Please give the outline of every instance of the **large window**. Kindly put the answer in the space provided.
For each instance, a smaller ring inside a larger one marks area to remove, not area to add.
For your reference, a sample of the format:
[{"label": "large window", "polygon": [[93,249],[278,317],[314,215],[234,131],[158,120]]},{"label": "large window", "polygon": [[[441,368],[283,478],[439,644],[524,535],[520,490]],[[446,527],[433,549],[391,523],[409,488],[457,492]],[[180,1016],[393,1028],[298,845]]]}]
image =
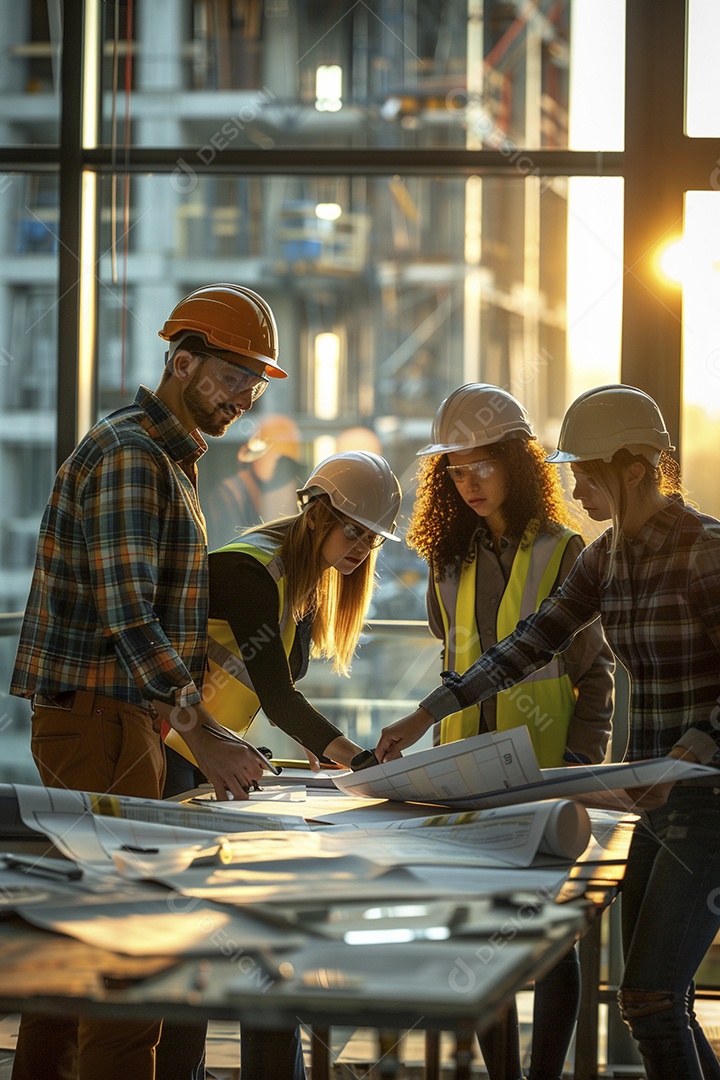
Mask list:
[{"label": "large window", "polygon": [[[434,178],[399,176],[199,177],[191,193],[178,192],[169,176],[132,178],[128,237],[130,273],[122,291],[113,285],[109,231],[101,232],[98,412],[102,414],[126,400],[139,381],[154,387],[160,375],[164,345],[156,331],[179,296],[208,280],[238,280],[260,291],[272,305],[279,323],[281,359],[292,377],[272,389],[222,440],[214,441],[202,465],[202,490],[211,548],[231,539],[235,527],[249,525],[247,501],[232,502],[228,480],[247,469],[253,442],[283,421],[292,422],[299,479],[327,454],[362,440],[389,458],[406,489],[404,520],[412,508],[416,452],[429,440],[432,417],[445,396],[467,380],[503,385],[526,403],[542,440],[553,443],[567,400],[590,385],[619,378],[622,191],[620,181],[557,177],[544,183],[534,177]],[[400,570],[415,570],[404,617],[423,618],[424,574],[404,549],[388,559],[395,576],[383,576],[377,615],[398,607],[394,597]],[[276,494],[259,511],[264,518],[295,509],[291,485],[282,504]],[[104,183],[100,220],[111,223],[114,186]]]},{"label": "large window", "polygon": [[[131,22],[124,5],[105,4],[104,116],[102,141],[147,146],[188,146],[202,163],[224,148],[334,147],[461,148],[471,145],[506,149],[568,148],[573,107],[596,117],[594,133],[584,145],[598,150],[618,147],[618,132],[607,125],[622,97],[607,85],[621,62],[624,0],[603,0],[602,17],[592,4],[545,0],[533,4],[453,1],[443,4],[378,0],[372,4],[321,0],[231,3],[214,0],[167,0],[162,4],[141,0],[134,5]],[[119,94],[123,104],[119,110],[112,106]],[[576,34],[578,66],[574,66]]]},{"label": "large window", "polygon": [[[2,478],[2,516],[0,520],[0,612],[16,612],[24,606],[34,560],[40,519],[54,475],[57,388],[58,204],[56,178],[45,174],[15,173],[0,177],[0,364],[0,474]],[[2,779],[26,779],[31,767],[26,727],[30,705],[6,693],[16,645],[16,637],[0,635],[0,731],[6,751]]]},{"label": "large window", "polygon": [[[200,483],[214,547],[249,519],[292,510],[294,488],[320,458],[337,449],[363,446],[384,452],[403,481],[403,530],[412,507],[416,452],[428,440],[432,416],[443,397],[464,381],[481,380],[507,387],[525,403],[543,443],[552,447],[565,407],[583,389],[624,378],[658,397],[679,447],[689,489],[705,510],[720,515],[720,496],[711,481],[720,398],[712,319],[720,258],[717,223],[718,153],[708,112],[708,49],[718,17],[710,0],[689,3],[687,117],[683,5],[671,0],[649,5],[621,0],[467,0],[361,3],[350,0],[246,0],[83,0],[63,6],[56,0],[16,0],[0,13],[0,319],[0,447],[4,512],[0,533],[0,607],[18,611],[25,603],[36,532],[55,468],[95,417],[130,400],[138,384],[157,385],[165,347],[156,332],[179,296],[201,283],[234,279],[265,294],[278,317],[282,360],[292,377],[276,387],[204,458]],[[364,736],[436,682],[439,647],[428,637],[366,641],[349,682],[312,669],[306,686],[346,728]],[[422,620],[425,568],[403,545],[385,545],[373,618]],[[252,467],[276,478],[249,511],[236,500],[238,474]],[[658,274],[657,259],[668,240],[681,240],[681,286]],[[6,687],[11,657],[4,638],[2,682]]]}]

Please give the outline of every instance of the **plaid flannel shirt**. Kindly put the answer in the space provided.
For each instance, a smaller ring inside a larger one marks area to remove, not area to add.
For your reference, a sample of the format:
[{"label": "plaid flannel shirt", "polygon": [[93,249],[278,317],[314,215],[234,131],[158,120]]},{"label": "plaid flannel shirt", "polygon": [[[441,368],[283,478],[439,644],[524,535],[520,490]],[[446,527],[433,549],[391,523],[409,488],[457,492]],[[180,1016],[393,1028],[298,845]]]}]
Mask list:
[{"label": "plaid flannel shirt", "polygon": [[609,531],[583,551],[560,589],[508,637],[482,656],[464,675],[444,673],[443,684],[421,703],[437,719],[493,694],[545,664],[552,655],[565,649],[579,629],[600,613],[607,640],[630,674],[631,690],[627,760],[662,757],[677,745],[689,748],[702,763],[720,764],[720,522],[685,506],[679,496],[672,499],[644,525],[635,538],[622,537],[612,581],[604,586],[608,561]]},{"label": "plaid flannel shirt", "polygon": [[10,691],[19,696],[85,689],[138,705],[156,698],[184,706],[198,702],[205,667],[208,596],[205,525],[195,487],[196,462],[207,448],[203,440],[188,433],[169,409],[152,392],[141,386],[132,405],[105,417],[88,433],[59,471],[41,525],[35,566]]}]

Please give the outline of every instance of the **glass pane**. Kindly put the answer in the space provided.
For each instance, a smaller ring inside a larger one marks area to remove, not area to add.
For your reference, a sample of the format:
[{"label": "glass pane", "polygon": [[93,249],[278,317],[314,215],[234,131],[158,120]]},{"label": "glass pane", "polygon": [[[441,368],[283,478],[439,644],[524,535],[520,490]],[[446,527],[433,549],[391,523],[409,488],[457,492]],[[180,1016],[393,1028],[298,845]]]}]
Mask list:
[{"label": "glass pane", "polygon": [[39,777],[30,750],[30,731],[31,709],[29,701],[10,696],[7,690],[17,648],[20,619],[19,614],[15,620],[5,616],[0,619],[0,671],[3,677],[0,683],[0,735],[3,745],[3,753],[0,757],[0,783],[18,783],[39,784]]},{"label": "glass pane", "polygon": [[686,133],[692,137],[720,137],[720,116],[717,106],[717,44],[720,37],[720,7],[715,0],[689,0],[688,11],[687,85],[686,108]]},{"label": "glass pane", "polygon": [[605,0],[601,5],[594,0],[573,0],[571,8],[571,39],[569,93],[569,148],[573,150],[622,150],[624,146],[625,66],[624,62],[626,5],[625,0]]},{"label": "glass pane", "polygon": [[720,517],[720,491],[717,482],[720,453],[718,438],[720,419],[720,352],[717,335],[717,297],[720,286],[720,195],[716,192],[687,192],[686,199],[684,237],[674,272],[683,284],[683,363],[682,462],[683,480],[691,498],[704,512]]},{"label": "glass pane", "polygon": [[[101,414],[131,399],[140,381],[154,389],[162,371],[164,345],[156,333],[179,298],[192,288],[213,281],[238,281],[265,295],[275,312],[280,332],[280,360],[291,377],[273,384],[255,407],[212,444],[200,467],[201,501],[208,518],[210,548],[231,540],[236,527],[295,510],[294,491],[319,459],[340,449],[365,448],[384,453],[397,472],[405,493],[400,530],[404,535],[413,502],[417,451],[428,442],[434,412],[450,391],[468,380],[486,381],[510,388],[527,406],[542,442],[552,446],[566,405],[580,390],[616,377],[619,370],[622,188],[618,179],[571,180],[386,177],[198,177],[190,192],[180,191],[167,176],[132,178],[127,222],[122,220],[123,190],[118,187],[117,266],[121,272],[127,253],[128,283],[113,282],[111,184],[103,180],[99,338]],[[379,565],[381,584],[371,612],[374,618],[424,619],[425,566],[402,544],[385,544]],[[429,639],[423,668],[418,642],[404,641],[405,661],[378,668],[377,699],[397,696],[397,671],[414,670],[419,686],[402,685],[402,698],[418,697],[420,683],[439,672],[438,644]],[[319,696],[359,699],[365,692],[316,663],[304,686],[320,679]],[[372,713],[374,724],[385,714],[379,704]],[[352,723],[361,723],[352,705]]]},{"label": "glass pane", "polygon": [[3,57],[0,66],[0,146],[55,144],[59,141],[59,90],[60,78],[61,4],[31,0],[14,0],[14,2],[0,4],[0,39]]},{"label": "glass pane", "polygon": [[[4,327],[0,349],[0,470],[3,498],[0,526],[0,613],[20,612],[25,606],[36,549],[39,524],[51,488],[55,465],[55,428],[57,340],[57,182],[54,177],[16,174],[0,178],[0,260],[3,270],[0,286],[0,324]],[[36,782],[37,774],[29,754],[29,703],[7,695],[20,621],[15,627],[0,621],[0,733],[4,749],[0,780]]]},{"label": "glass pane", "polygon": [[[189,167],[201,169],[224,148],[362,147],[532,149],[569,147],[569,125],[578,148],[617,149],[622,143],[624,28],[624,0],[605,0],[600,7],[591,0],[542,0],[532,5],[509,4],[501,0],[469,0],[442,4],[412,3],[308,0],[220,4],[206,0],[173,0],[160,5],[151,0],[137,0],[130,28],[123,8],[117,28],[112,5],[105,5],[104,143],[190,147]],[[120,64],[109,47],[116,32]]]}]

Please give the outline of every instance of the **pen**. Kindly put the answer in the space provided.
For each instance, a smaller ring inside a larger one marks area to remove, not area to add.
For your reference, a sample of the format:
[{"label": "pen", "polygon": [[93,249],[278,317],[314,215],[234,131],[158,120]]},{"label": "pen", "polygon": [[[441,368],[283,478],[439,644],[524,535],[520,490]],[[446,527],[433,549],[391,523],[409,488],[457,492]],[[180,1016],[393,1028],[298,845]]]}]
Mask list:
[{"label": "pen", "polygon": [[233,732],[221,725],[217,727],[203,722],[202,728],[206,731],[222,741],[239,744],[249,749],[261,759],[263,766],[275,775],[281,775],[281,769],[268,760],[257,748],[238,736]]},{"label": "pen", "polygon": [[79,880],[83,875],[83,870],[73,864],[64,865],[60,860],[34,859],[29,856],[23,856],[5,853],[0,856],[7,869],[16,870],[28,875],[35,875],[51,879],[71,880]]}]

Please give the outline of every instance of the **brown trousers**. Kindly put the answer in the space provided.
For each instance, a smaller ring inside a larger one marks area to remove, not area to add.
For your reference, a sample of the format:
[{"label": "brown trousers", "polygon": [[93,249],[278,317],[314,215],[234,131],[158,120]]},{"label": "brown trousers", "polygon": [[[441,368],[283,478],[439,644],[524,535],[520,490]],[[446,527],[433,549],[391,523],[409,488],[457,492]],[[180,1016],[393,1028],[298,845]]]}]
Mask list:
[{"label": "brown trousers", "polygon": [[[165,778],[165,756],[161,741],[146,710],[91,692],[78,690],[69,707],[52,707],[35,702],[32,725],[32,752],[44,786],[160,799]],[[84,1017],[22,1016],[11,1080],[155,1080],[155,1049],[160,1037],[162,1021],[122,1021]],[[66,696],[57,699],[67,706]]]}]

